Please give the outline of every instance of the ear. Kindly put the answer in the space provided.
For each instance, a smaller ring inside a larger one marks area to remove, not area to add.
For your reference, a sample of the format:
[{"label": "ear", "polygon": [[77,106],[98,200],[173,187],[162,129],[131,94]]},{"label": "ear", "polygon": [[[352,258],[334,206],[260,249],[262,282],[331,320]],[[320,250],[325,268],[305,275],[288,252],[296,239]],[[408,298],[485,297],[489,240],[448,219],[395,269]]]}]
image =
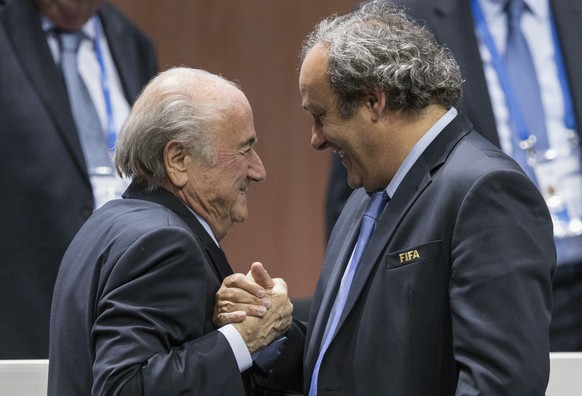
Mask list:
[{"label": "ear", "polygon": [[165,145],[163,155],[164,167],[168,178],[171,184],[179,188],[183,187],[188,181],[187,167],[188,159],[190,156],[186,148],[182,143],[172,140]]},{"label": "ear", "polygon": [[386,109],[387,103],[387,97],[386,92],[378,88],[373,88],[375,89],[369,91],[366,100],[366,105],[371,115],[373,121],[378,121],[381,117]]}]

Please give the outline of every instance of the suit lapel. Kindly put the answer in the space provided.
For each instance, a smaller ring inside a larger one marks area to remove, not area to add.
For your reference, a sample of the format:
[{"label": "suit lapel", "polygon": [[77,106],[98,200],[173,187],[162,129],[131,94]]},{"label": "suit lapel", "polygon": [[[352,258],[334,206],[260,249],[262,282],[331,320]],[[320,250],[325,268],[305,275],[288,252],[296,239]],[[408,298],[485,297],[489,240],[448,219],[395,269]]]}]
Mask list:
[{"label": "suit lapel", "polygon": [[379,219],[375,230],[361,259],[354,277],[346,303],[338,324],[338,331],[345,321],[363,290],[371,273],[375,267],[402,218],[431,181],[429,169],[423,157],[420,157],[408,173],[400,186],[397,190]]},{"label": "suit lapel", "polygon": [[211,237],[190,210],[179,200],[174,195],[163,189],[158,189],[150,193],[145,193],[134,181],[123,195],[123,198],[141,199],[159,204],[169,209],[181,218],[198,238],[203,242],[213,263],[215,273],[221,281],[226,277],[232,274],[233,272],[222,249],[219,248]]},{"label": "suit lapel", "polygon": [[[369,278],[384,254],[391,238],[403,218],[414,203],[432,181],[432,172],[443,164],[450,153],[462,138],[472,129],[472,124],[460,113],[437,137],[414,164],[405,177],[380,217],[376,228],[360,262],[354,277],[346,303],[337,327],[336,334],[340,329],[362,293]],[[360,218],[368,199],[362,191],[360,206],[357,211]],[[343,261],[335,261],[341,264],[349,259],[349,254],[340,256]],[[336,276],[333,282],[338,282],[337,276],[341,279],[344,271]],[[333,284],[333,289],[337,290],[337,285]],[[330,298],[333,304],[334,293]],[[336,267],[343,267],[346,265],[336,265]]]},{"label": "suit lapel", "polygon": [[[59,135],[82,173],[87,176],[86,167],[79,139],[71,113],[65,86],[60,72],[47,45],[46,38],[41,26],[40,15],[32,1],[28,0],[13,1],[7,5],[2,15],[8,37],[12,44],[20,64],[45,107],[49,116],[52,120]],[[36,45],[21,45],[21,43],[36,43]],[[86,179],[89,185],[88,175]]]},{"label": "suit lapel", "polygon": [[[321,274],[324,276],[329,277],[320,303],[315,305],[318,307],[309,338],[309,347],[305,350],[310,352],[310,356],[306,357],[306,361],[317,358],[320,347],[322,337],[333,305],[348,261],[352,252],[359,229],[359,222],[355,219],[359,219],[363,214],[368,200],[364,200],[355,211],[352,221],[347,221],[347,232],[345,238],[335,238],[328,247],[326,253],[326,262],[332,262],[337,264],[332,266],[331,271],[329,275]],[[365,193],[362,194],[367,197]]]}]

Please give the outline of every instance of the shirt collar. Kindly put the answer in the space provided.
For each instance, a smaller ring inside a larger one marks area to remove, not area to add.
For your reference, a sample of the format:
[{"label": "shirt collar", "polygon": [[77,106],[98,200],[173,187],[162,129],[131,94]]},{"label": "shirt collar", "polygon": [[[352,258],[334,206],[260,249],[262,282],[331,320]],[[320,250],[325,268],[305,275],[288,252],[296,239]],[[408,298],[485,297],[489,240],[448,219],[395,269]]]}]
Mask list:
[{"label": "shirt collar", "polygon": [[[99,23],[97,16],[94,16],[84,24],[81,29],[84,34],[88,39],[93,40],[95,39],[95,27],[94,23]],[[55,23],[51,20],[45,15],[41,13],[41,27],[45,33],[53,33],[57,29]]]},{"label": "shirt collar", "polygon": [[[504,14],[504,10],[509,0],[478,0],[485,15],[488,15],[492,17],[496,17],[497,15]],[[524,2],[534,16],[539,19],[547,19],[549,11],[549,0],[524,0]]]},{"label": "shirt collar", "polygon": [[549,16],[549,0],[524,0],[530,10],[537,19],[547,19]]},{"label": "shirt collar", "polygon": [[432,142],[451,121],[457,116],[458,112],[456,108],[452,107],[419,139],[419,140],[413,147],[386,188],[385,190],[389,198],[392,198],[395,192],[406,175],[413,165]]},{"label": "shirt collar", "polygon": [[185,207],[189,209],[192,214],[193,214],[203,227],[213,240],[216,244],[219,248],[221,246],[220,245],[213,232],[209,224],[200,216],[193,210],[188,206],[184,204]]}]

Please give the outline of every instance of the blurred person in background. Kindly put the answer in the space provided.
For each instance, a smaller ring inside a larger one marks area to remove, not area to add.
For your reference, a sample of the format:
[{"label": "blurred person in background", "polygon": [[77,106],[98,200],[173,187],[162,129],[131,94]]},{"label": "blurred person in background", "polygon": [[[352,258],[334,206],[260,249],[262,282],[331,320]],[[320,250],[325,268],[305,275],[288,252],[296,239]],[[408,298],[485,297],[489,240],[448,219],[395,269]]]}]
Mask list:
[{"label": "blurred person in background", "polygon": [[0,151],[1,183],[3,187],[0,204],[0,270],[3,274],[0,278],[0,359],[33,358],[48,358],[50,304],[59,264],[68,245],[95,208],[124,191],[127,183],[115,175],[110,158],[117,134],[139,92],[157,71],[156,55],[151,41],[125,16],[110,4],[97,0],[7,0],[0,8]]}]

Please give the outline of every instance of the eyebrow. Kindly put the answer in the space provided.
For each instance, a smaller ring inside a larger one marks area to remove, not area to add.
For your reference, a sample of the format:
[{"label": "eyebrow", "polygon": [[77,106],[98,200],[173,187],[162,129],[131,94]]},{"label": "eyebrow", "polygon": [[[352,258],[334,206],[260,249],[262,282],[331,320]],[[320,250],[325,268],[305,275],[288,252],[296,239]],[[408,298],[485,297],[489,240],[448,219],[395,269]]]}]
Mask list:
[{"label": "eyebrow", "polygon": [[249,138],[248,139],[239,145],[239,148],[250,146],[252,147],[258,140],[259,139],[255,136]]}]

